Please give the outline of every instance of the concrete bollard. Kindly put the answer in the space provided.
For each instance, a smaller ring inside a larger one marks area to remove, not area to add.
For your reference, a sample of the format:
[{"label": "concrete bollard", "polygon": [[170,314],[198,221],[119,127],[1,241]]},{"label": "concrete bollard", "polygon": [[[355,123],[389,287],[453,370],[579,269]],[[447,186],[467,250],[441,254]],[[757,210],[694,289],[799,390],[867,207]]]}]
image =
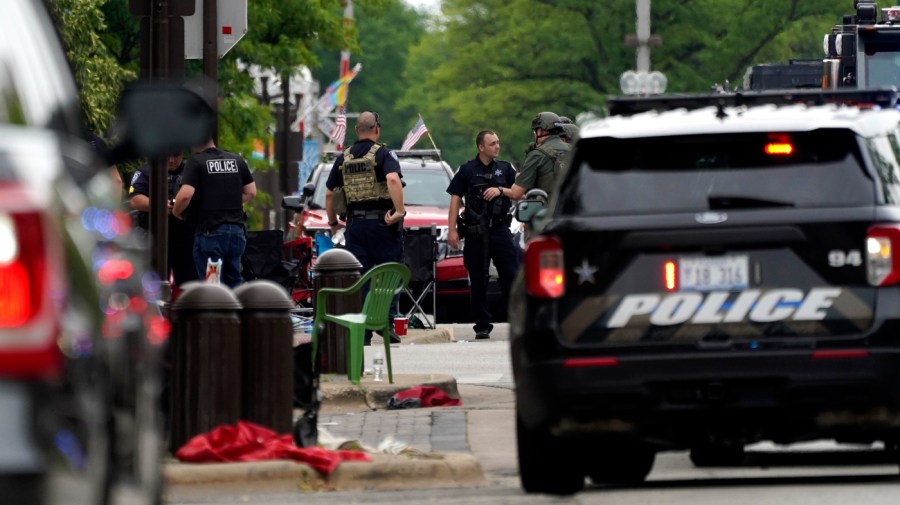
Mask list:
[{"label": "concrete bollard", "polygon": [[194,281],[185,284],[183,292],[172,308],[172,334],[171,338],[173,366],[172,370],[169,448],[173,453],[193,436],[209,431],[218,426],[235,424],[241,417],[241,325],[238,312],[241,306],[230,289],[221,285]]},{"label": "concrete bollard", "polygon": [[[346,250],[334,248],[319,255],[313,268],[314,276],[314,288],[313,301],[317,304],[317,294],[321,288],[348,288],[361,278],[360,271],[362,266],[353,254]],[[319,351],[321,358],[320,373],[348,374],[348,329],[332,323],[326,323],[324,333],[319,335]],[[351,295],[330,298],[327,307],[327,313],[332,314],[359,313],[362,309],[362,293],[358,292]]]},{"label": "concrete bollard", "polygon": [[290,312],[294,305],[285,289],[277,283],[266,280],[258,280],[238,286],[234,293],[243,308],[241,312],[243,372],[242,403],[243,419],[269,428],[278,433],[290,433],[292,425],[293,391],[293,327]]}]

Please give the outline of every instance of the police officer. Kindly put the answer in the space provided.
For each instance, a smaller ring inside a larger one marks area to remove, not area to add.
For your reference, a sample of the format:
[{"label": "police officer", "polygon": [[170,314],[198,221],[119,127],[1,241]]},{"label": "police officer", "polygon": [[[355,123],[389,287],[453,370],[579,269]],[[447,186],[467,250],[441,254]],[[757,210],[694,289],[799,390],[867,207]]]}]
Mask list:
[{"label": "police officer", "polygon": [[347,210],[346,249],[355,255],[362,265],[363,273],[380,263],[396,261],[401,263],[403,256],[402,221],[406,213],[403,200],[402,176],[397,156],[383,144],[377,143],[381,129],[378,113],[366,111],[360,114],[354,127],[359,139],[337,157],[326,182],[326,211],[333,236],[341,226],[334,205],[334,189],[342,187],[346,198]]},{"label": "police officer", "polygon": [[[168,263],[173,275],[175,285],[179,286],[186,282],[198,279],[197,271],[193,257],[193,228],[187,223],[171,215],[172,209],[172,203],[181,185],[184,164],[183,155],[179,152],[166,157],[166,167],[168,171],[168,198],[167,202],[169,211],[168,230]],[[131,209],[137,213],[136,221],[138,228],[146,232],[149,226],[150,195],[150,176],[151,168],[150,164],[144,164],[137,169],[133,175],[128,192]]]},{"label": "police officer", "polygon": [[568,144],[572,144],[577,140],[580,129],[571,119],[565,116],[560,116],[561,127],[563,131],[561,135],[562,140]]},{"label": "police officer", "polygon": [[[402,179],[399,161],[396,154],[378,141],[381,129],[378,113],[367,111],[361,113],[357,119],[355,129],[358,140],[337,157],[326,182],[326,211],[332,235],[341,227],[335,207],[335,190],[340,187],[345,195],[347,213],[345,237],[347,250],[354,254],[362,266],[361,273],[365,273],[375,265],[387,262],[403,262],[403,219],[406,213],[404,205]],[[391,311],[392,316],[398,313],[399,294],[395,299]],[[370,344],[371,332],[365,332],[365,344]],[[395,342],[400,340],[393,334],[389,337]]]},{"label": "police officer", "polygon": [[[516,171],[509,162],[499,160],[500,142],[497,134],[489,130],[482,130],[476,136],[477,157],[460,166],[446,190],[451,196],[449,215],[448,245],[458,249],[461,234],[466,240],[463,250],[464,264],[469,274],[470,296],[476,340],[489,338],[493,325],[487,301],[487,291],[490,261],[492,260],[497,269],[503,304],[508,303],[510,287],[518,268],[518,255],[510,229],[511,188],[516,178]],[[464,231],[459,231],[458,214],[463,202],[465,198]]]},{"label": "police officer", "polygon": [[208,259],[223,261],[220,276],[221,281],[232,289],[243,282],[240,272],[240,261],[246,245],[244,204],[256,196],[256,185],[245,160],[240,156],[217,148],[213,140],[209,139],[207,143],[192,150],[193,155],[185,164],[182,180],[182,185],[175,198],[173,213],[176,217],[184,218],[186,213],[187,220],[195,229],[193,255],[198,274],[201,278],[205,277]]},{"label": "police officer", "polygon": [[534,137],[535,148],[528,151],[519,175],[512,188],[511,197],[515,200],[521,199],[527,191],[533,188],[538,188],[546,191],[548,195],[552,195],[554,181],[562,166],[570,146],[560,137],[563,133],[562,123],[559,116],[552,112],[541,112],[536,115],[531,124]]}]

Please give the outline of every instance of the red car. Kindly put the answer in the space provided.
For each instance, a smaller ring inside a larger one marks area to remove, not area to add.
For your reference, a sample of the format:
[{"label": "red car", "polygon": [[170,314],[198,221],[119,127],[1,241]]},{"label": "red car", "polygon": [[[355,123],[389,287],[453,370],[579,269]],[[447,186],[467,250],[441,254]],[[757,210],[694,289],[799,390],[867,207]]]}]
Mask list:
[{"label": "red car", "polygon": [[[434,225],[438,236],[438,260],[436,265],[438,322],[456,322],[468,320],[469,304],[468,299],[469,289],[467,272],[463,266],[462,249],[450,249],[446,240],[450,197],[445,191],[454,173],[448,164],[442,160],[438,150],[413,150],[409,151],[395,151],[400,161],[404,184],[404,197],[407,214],[403,224],[407,231],[427,229]],[[319,233],[330,235],[325,208],[325,182],[339,152],[328,152],[311,174],[303,191],[305,197],[301,220],[302,234],[313,238]],[[427,311],[430,307],[430,303],[424,305]]]}]

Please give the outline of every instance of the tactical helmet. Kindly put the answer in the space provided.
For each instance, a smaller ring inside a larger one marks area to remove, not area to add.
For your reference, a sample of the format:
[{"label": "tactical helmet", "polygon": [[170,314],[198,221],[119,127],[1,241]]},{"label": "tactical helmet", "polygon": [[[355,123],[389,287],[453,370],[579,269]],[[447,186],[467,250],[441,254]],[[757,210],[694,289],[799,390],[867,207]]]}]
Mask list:
[{"label": "tactical helmet", "polygon": [[575,140],[578,136],[580,130],[578,126],[572,123],[563,123],[562,126],[563,132],[566,138],[570,140]]},{"label": "tactical helmet", "polygon": [[569,118],[565,116],[560,116],[560,122],[564,124],[574,124],[574,121],[573,121]]},{"label": "tactical helmet", "polygon": [[539,112],[532,121],[531,126],[532,130],[540,128],[546,131],[549,131],[560,128],[560,117],[556,114],[552,112]]}]

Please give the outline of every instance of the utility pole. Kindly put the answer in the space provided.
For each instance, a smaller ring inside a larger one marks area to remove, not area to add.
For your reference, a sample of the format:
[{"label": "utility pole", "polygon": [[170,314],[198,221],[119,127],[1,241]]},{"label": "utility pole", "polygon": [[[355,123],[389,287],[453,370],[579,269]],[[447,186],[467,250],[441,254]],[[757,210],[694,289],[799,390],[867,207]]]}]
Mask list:
[{"label": "utility pole", "polygon": [[[217,67],[219,58],[217,37],[218,31],[218,23],[217,0],[203,0],[203,17],[202,21],[203,31],[203,50],[202,48],[204,80],[204,91],[213,110],[214,117],[218,118],[218,106],[217,102],[218,92],[218,72]],[[216,121],[213,125],[212,138],[218,146],[218,126]]]},{"label": "utility pole", "polygon": [[[131,13],[141,19],[141,77],[146,83],[161,84],[175,82],[184,77],[184,28],[182,16],[192,15],[195,9],[194,0],[130,0],[129,7]],[[160,280],[160,301],[171,302],[171,286],[169,282],[168,247],[168,174],[165,156],[151,159],[149,228],[150,234],[150,259],[151,267]]]}]

